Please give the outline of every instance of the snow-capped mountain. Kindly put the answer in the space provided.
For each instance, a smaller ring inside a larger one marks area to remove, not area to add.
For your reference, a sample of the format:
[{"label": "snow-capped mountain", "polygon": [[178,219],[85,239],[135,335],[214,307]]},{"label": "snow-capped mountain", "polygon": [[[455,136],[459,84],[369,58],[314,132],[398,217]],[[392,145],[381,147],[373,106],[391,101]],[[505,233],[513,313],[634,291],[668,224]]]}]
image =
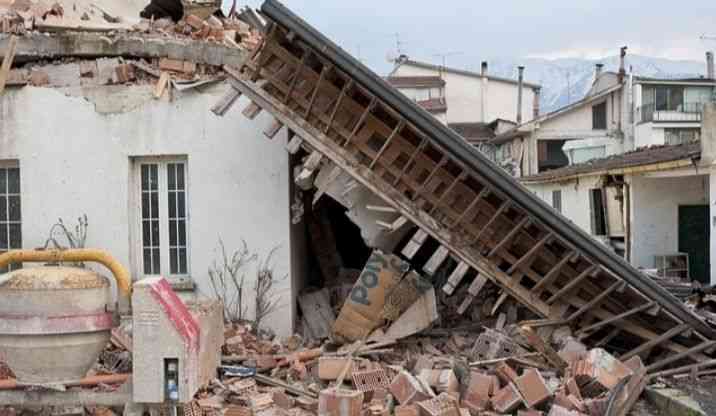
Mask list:
[{"label": "snow-capped mountain", "polygon": [[[617,71],[619,66],[619,56],[611,56],[602,59],[592,60],[586,59],[570,58],[551,60],[538,58],[494,60],[490,62],[489,72],[494,75],[516,79],[518,65],[525,65],[525,79],[542,85],[541,106],[541,112],[545,113],[559,108],[582,98],[590,87],[594,77],[595,64],[603,62],[605,71]],[[694,77],[704,76],[706,68],[705,62],[672,60],[635,55],[628,55],[626,59],[627,73],[631,67],[636,75],[663,78]]]}]

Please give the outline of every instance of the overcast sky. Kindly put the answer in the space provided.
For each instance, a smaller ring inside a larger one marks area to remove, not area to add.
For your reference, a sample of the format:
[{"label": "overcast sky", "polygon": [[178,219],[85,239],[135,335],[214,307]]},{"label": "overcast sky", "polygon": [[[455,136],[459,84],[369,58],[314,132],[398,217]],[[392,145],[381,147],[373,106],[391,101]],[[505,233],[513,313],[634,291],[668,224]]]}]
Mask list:
[{"label": "overcast sky", "polygon": [[[552,58],[567,57],[598,58],[617,54],[620,46],[628,45],[630,53],[666,58],[703,60],[704,51],[716,49],[716,0],[663,1],[607,0],[551,0],[547,1],[509,0],[490,1],[468,0],[365,0],[357,1],[335,0],[284,0],[284,4],[343,47],[383,74],[388,71],[387,57],[396,55],[399,39],[402,52],[417,59],[441,63],[445,53],[448,65],[476,69],[480,61],[501,58],[543,57]],[[261,0],[238,0],[238,4],[260,7]],[[702,34],[713,36],[715,40],[700,40]]]}]

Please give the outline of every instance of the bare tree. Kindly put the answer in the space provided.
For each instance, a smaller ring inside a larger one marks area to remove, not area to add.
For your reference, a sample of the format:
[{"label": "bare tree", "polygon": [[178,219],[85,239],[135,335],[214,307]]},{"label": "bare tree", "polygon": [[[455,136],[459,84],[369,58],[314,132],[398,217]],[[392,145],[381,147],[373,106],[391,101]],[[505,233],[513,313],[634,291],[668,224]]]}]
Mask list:
[{"label": "bare tree", "polygon": [[278,247],[274,247],[269,253],[263,261],[259,263],[256,280],[255,289],[256,302],[255,305],[255,320],[256,332],[259,333],[260,325],[266,317],[277,310],[280,305],[279,300],[275,298],[275,284],[284,279],[288,276],[286,275],[280,277],[276,276],[272,262],[273,257],[278,249]]},{"label": "bare tree", "polygon": [[249,264],[257,260],[257,255],[250,252],[245,241],[242,240],[242,246],[229,256],[223,241],[219,238],[219,261],[215,260],[208,272],[215,296],[223,302],[224,306],[224,321],[233,323],[243,321],[247,313],[247,309],[244,305],[243,298],[244,293],[245,273],[243,269]]}]

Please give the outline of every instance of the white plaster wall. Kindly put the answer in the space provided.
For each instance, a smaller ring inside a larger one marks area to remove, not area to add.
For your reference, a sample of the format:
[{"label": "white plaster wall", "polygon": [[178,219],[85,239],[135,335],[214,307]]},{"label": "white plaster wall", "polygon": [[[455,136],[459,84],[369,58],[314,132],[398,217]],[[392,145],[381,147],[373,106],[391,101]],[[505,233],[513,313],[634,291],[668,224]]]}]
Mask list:
[{"label": "white plaster wall", "polygon": [[[81,97],[68,97],[58,90],[28,87],[6,91],[0,98],[0,159],[18,159],[21,171],[23,247],[34,248],[44,244],[50,226],[60,218],[72,223],[80,214],[87,213],[90,222],[87,246],[106,249],[125,265],[132,265],[133,277],[137,277],[138,268],[130,259],[130,213],[129,198],[130,156],[188,155],[188,188],[190,272],[201,294],[212,294],[207,269],[217,255],[215,251],[220,236],[228,248],[238,248],[243,238],[251,249],[264,256],[274,247],[280,247],[274,259],[277,275],[287,276],[278,287],[282,309],[270,319],[270,326],[283,335],[292,330],[293,312],[291,306],[289,187],[288,155],[284,148],[285,134],[269,142],[261,133],[271,120],[263,113],[253,122],[243,117],[240,110],[247,103],[241,100],[223,119],[208,111],[226,91],[226,86],[217,85],[202,93],[186,92],[172,102],[148,99],[131,111],[119,114],[99,114],[92,103]],[[108,92],[115,91],[113,99],[126,103],[133,97],[150,97],[150,87],[122,87],[115,90],[104,87],[91,94],[107,105]],[[254,268],[246,271],[249,283],[253,288]]]},{"label": "white plaster wall", "polygon": [[540,123],[540,130],[544,131],[546,135],[553,131],[566,131],[581,132],[593,130],[592,107],[603,102],[607,102],[607,126],[609,130],[618,128],[622,110],[621,105],[621,94],[616,92],[609,95],[602,100],[596,101],[594,103],[586,104],[573,110],[544,121]]},{"label": "white plaster wall", "polygon": [[654,255],[674,253],[678,251],[678,205],[702,205],[707,204],[707,197],[709,190],[708,175],[682,177],[668,178],[648,178],[640,176],[633,176],[628,178],[631,185],[631,226],[632,232],[631,257],[633,265],[640,267],[654,268]]},{"label": "white plaster wall", "polygon": [[527,188],[534,193],[549,205],[552,206],[552,191],[560,189],[562,192],[562,215],[587,232],[591,234],[591,221],[590,216],[589,193],[590,189],[598,188],[600,184],[600,177],[597,176],[581,178],[578,180],[555,183],[536,184],[524,183]]},{"label": "white plaster wall", "polygon": [[[445,93],[448,107],[447,118],[448,123],[471,122],[490,122],[497,118],[515,121],[517,112],[518,90],[517,84],[502,82],[490,79],[487,84],[487,92],[485,98],[486,110],[484,120],[482,116],[482,80],[478,77],[468,76],[445,71],[442,75],[446,82]],[[394,76],[439,76],[440,72],[435,70],[416,67],[404,64],[395,71]],[[523,123],[533,119],[534,90],[526,86],[523,91]]]}]

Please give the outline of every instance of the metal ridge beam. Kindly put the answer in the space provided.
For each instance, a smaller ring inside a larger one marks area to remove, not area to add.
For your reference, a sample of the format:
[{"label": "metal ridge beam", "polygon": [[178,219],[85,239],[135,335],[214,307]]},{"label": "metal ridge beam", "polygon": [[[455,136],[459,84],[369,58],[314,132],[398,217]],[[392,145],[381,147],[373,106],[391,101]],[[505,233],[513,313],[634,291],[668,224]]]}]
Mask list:
[{"label": "metal ridge beam", "polygon": [[692,326],[695,330],[712,339],[716,339],[716,331],[692,313],[674,296],[645,276],[624,260],[600,244],[584,231],[570,223],[563,217],[557,214],[544,202],[524,188],[517,181],[463,140],[461,136],[441,124],[429,113],[419,108],[401,93],[393,88],[384,80],[331,41],[292,12],[277,0],[266,0],[261,7],[263,14],[301,39],[308,45],[346,73],[372,94],[397,111],[408,121],[467,167],[473,169],[488,180],[496,188],[508,195],[519,206],[527,211],[566,241],[573,245],[584,254],[625,280],[636,289],[657,302],[676,317]]}]

